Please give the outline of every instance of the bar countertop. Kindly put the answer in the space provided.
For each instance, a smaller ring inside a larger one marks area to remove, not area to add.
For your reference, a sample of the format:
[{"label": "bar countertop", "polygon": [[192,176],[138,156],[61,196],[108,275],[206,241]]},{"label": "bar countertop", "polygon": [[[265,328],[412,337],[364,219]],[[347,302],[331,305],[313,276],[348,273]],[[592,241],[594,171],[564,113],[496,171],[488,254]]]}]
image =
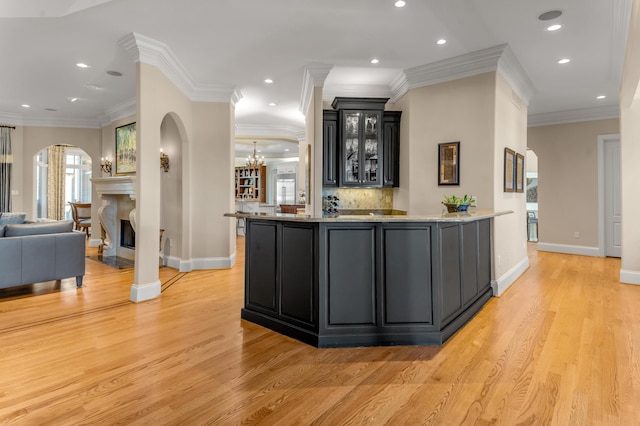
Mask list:
[{"label": "bar countertop", "polygon": [[311,215],[279,214],[241,213],[225,213],[225,217],[248,218],[252,218],[264,220],[301,222],[470,222],[513,213],[511,210],[502,211],[484,210],[475,211],[421,215],[381,215],[377,214],[363,215],[316,216]]}]

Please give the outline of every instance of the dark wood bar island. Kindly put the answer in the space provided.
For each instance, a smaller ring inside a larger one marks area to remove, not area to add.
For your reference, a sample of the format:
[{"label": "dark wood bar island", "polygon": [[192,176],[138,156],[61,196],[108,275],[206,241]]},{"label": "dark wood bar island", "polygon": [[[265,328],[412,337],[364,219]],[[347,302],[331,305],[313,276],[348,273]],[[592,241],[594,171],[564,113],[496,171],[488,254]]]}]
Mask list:
[{"label": "dark wood bar island", "polygon": [[318,218],[287,215],[263,216],[246,215],[245,303],[241,313],[242,318],[317,347],[341,347],[399,345],[440,345],[475,315],[492,296],[491,282],[492,278],[491,241],[493,217],[511,212],[479,211],[426,216],[342,216],[335,218]]}]

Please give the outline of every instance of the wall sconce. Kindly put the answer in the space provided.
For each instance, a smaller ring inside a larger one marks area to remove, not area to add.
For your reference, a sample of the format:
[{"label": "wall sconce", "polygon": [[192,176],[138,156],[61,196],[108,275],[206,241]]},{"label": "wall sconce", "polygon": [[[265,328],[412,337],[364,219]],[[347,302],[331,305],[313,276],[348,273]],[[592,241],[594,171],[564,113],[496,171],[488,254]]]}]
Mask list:
[{"label": "wall sconce", "polygon": [[162,149],[160,149],[160,167],[165,171],[163,172],[168,172],[169,170],[169,158],[167,154],[162,151]]},{"label": "wall sconce", "polygon": [[112,163],[109,159],[108,157],[106,158],[101,158],[101,163],[100,165],[101,169],[104,173],[108,173],[111,177],[112,173]]}]

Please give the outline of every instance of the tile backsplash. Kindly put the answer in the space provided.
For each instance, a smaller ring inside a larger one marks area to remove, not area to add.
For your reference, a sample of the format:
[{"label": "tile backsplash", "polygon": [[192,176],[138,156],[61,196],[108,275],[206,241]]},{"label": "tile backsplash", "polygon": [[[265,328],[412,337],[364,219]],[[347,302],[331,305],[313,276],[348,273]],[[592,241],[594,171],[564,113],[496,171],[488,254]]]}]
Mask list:
[{"label": "tile backsplash", "polygon": [[322,195],[324,197],[328,195],[336,195],[339,199],[339,209],[393,209],[393,188],[323,188]]}]

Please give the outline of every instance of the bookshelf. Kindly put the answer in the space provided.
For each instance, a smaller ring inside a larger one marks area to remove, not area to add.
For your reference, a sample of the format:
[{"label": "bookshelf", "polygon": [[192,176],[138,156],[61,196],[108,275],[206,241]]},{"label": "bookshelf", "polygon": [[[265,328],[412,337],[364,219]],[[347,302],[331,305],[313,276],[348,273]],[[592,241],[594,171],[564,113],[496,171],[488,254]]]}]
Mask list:
[{"label": "bookshelf", "polygon": [[263,166],[244,166],[235,168],[235,195],[236,199],[251,200],[265,202],[266,200],[266,166],[262,165]]}]

